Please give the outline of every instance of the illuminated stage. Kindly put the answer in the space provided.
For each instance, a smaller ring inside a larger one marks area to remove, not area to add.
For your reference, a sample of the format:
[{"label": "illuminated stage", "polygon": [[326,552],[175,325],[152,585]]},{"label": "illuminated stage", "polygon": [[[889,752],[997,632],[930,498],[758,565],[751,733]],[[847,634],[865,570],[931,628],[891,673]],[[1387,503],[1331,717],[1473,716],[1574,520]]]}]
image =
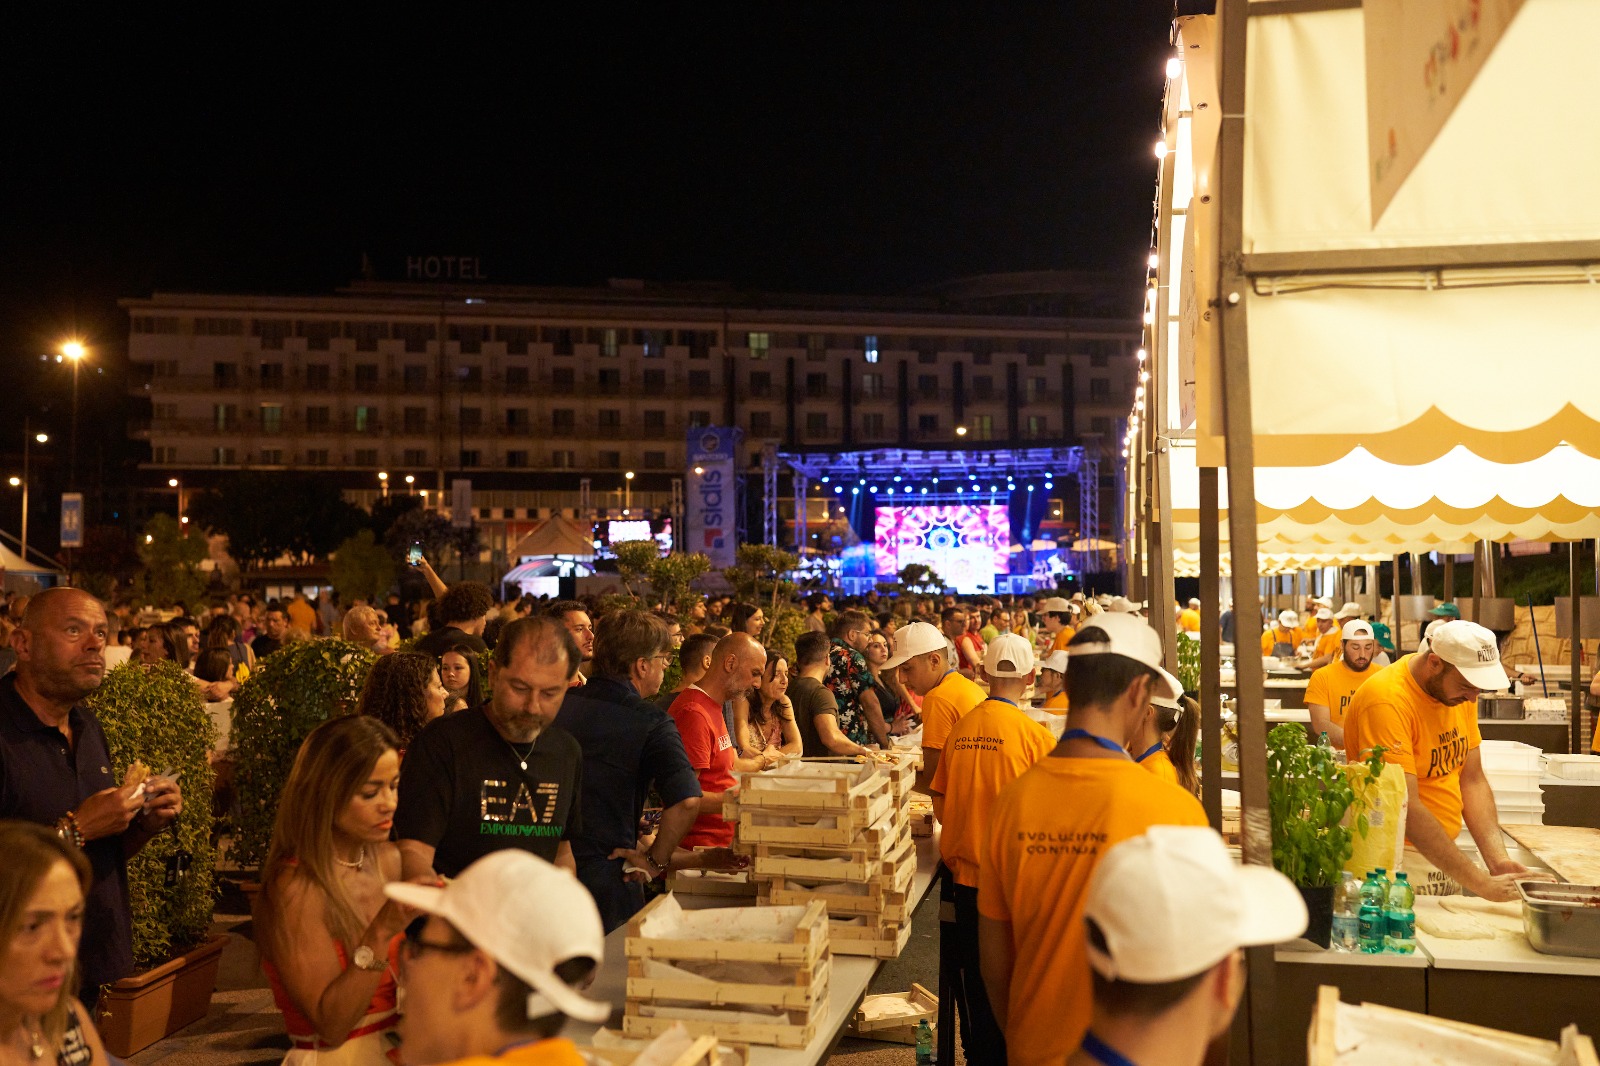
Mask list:
[{"label": "illuminated stage", "polygon": [[[1080,448],[921,450],[893,448],[863,451],[786,453],[769,448],[763,463],[766,543],[778,544],[780,525],[777,506],[779,473],[786,465],[793,480],[796,546],[808,547],[807,500],[815,511],[819,497],[827,500],[826,513],[843,512],[854,536],[849,546],[840,545],[829,561],[833,581],[849,592],[862,592],[913,563],[932,567],[949,587],[965,593],[1023,591],[1066,583],[1069,576],[1110,569],[1099,550],[1098,456]],[[1051,500],[1070,478],[1076,483],[1079,539],[1047,540],[1044,526],[1064,530],[1062,515],[1052,513]]]}]

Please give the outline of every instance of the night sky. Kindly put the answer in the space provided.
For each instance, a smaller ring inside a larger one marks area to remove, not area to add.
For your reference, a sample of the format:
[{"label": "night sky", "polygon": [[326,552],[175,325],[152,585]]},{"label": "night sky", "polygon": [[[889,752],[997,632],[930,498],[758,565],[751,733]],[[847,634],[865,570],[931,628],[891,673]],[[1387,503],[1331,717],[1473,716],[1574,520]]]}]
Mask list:
[{"label": "night sky", "polygon": [[[367,254],[383,276],[399,276],[405,254],[478,254],[491,281],[594,285],[610,277],[727,281],[743,287],[889,294],[965,274],[1036,269],[1108,269],[1139,276],[1149,231],[1160,93],[1173,0],[1048,4],[610,5],[605,17],[550,16],[551,5],[439,5],[431,17],[400,6],[235,9],[150,7],[43,9],[24,25],[7,15],[5,55],[7,220],[0,229],[0,353],[10,387],[0,391],[0,425],[29,410],[48,420],[63,418],[69,375],[37,358],[71,332],[84,335],[114,374],[127,325],[114,300],[158,290],[322,292],[351,280]],[[121,403],[121,385],[84,381],[84,412],[106,414]]]}]

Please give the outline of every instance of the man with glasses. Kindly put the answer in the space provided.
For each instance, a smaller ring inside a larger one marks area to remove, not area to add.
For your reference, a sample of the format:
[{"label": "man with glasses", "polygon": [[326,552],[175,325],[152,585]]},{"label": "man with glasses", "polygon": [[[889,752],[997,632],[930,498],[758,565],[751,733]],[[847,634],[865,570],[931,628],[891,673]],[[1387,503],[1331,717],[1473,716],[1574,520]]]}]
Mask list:
[{"label": "man with glasses", "polygon": [[[1433,633],[1426,651],[1402,657],[1364,682],[1351,698],[1344,724],[1346,757],[1353,762],[1374,747],[1383,746],[1385,761],[1403,767],[1409,792],[1406,866],[1419,890],[1468,890],[1489,900],[1508,901],[1518,898],[1516,881],[1528,877],[1528,869],[1508,858],[1502,839],[1494,796],[1482,765],[1476,700],[1479,693],[1506,690],[1510,683],[1500,663],[1496,639],[1490,630],[1469,621],[1447,621]],[[1488,871],[1471,862],[1454,844],[1464,821],[1477,844]]]},{"label": "man with glasses", "polygon": [[384,887],[389,898],[424,915],[408,926],[399,969],[406,1006],[398,1027],[406,1063],[529,1066],[580,1066],[584,1062],[572,1041],[558,1037],[568,1018],[600,1024],[609,1019],[612,1005],[583,996],[577,986],[596,970],[603,959],[603,932],[598,912],[580,885],[548,863],[523,851],[499,851],[476,861],[447,886],[392,882]]},{"label": "man with glasses", "polygon": [[[584,757],[579,802],[581,827],[570,839],[578,877],[593,895],[607,933],[625,922],[646,903],[642,882],[663,876],[671,862],[673,851],[698,817],[701,790],[678,731],[665,710],[649,700],[658,693],[672,656],[670,631],[663,618],[632,608],[603,616],[597,629],[593,652],[593,677],[565,699],[554,722],[577,739]],[[640,821],[652,781],[663,806],[659,830],[649,848],[638,847]]]}]

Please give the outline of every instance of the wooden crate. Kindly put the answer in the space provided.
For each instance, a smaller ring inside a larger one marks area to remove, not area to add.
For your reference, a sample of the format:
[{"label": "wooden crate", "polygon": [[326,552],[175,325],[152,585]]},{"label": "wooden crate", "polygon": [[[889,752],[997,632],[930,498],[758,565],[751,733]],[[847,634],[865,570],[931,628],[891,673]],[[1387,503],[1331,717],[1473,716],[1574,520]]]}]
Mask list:
[{"label": "wooden crate", "polygon": [[[722,1066],[730,1060],[722,1054],[717,1037],[707,1035],[694,1037],[689,1047],[668,1062],[664,1066]],[[631,1066],[642,1052],[643,1048],[580,1046],[576,1049],[585,1060],[610,1066]]]},{"label": "wooden crate", "polygon": [[903,879],[902,863],[908,860],[915,865],[915,850],[908,826],[902,824],[888,841],[829,847],[809,847],[796,845],[759,844],[741,845],[738,850],[751,856],[751,870],[758,880],[766,876],[817,880],[831,882],[844,881],[895,884]]},{"label": "wooden crate", "polygon": [[[1405,1031],[1411,1022],[1424,1024],[1435,1031],[1426,1037],[1430,1047],[1438,1046],[1440,1029],[1459,1034],[1479,1045],[1486,1043],[1517,1055],[1516,1062],[1547,1061],[1552,1064],[1574,1062],[1579,1066],[1600,1066],[1594,1045],[1589,1037],[1576,1033],[1576,1025],[1567,1027],[1575,1034],[1572,1058],[1560,1058],[1561,1047],[1556,1042],[1483,1027],[1439,1017],[1423,1015],[1370,1003],[1354,1007],[1340,1003],[1339,988],[1323,985],[1319,989],[1307,1036],[1307,1066],[1336,1066],[1341,1061],[1336,1042],[1336,1015],[1342,1010],[1360,1010],[1374,1023],[1388,1022],[1395,1028],[1395,1050],[1413,1048],[1419,1038],[1417,1030]],[[1369,1053],[1377,1040],[1369,1038],[1363,1045]],[[1453,1061],[1442,1055],[1437,1061]]]},{"label": "wooden crate", "polygon": [[718,1040],[799,1049],[808,1046],[816,1034],[816,1020],[806,1016],[796,1016],[792,1011],[787,1019],[768,1022],[735,1022],[689,1016],[697,1012],[645,1006],[640,1009],[651,1013],[627,1013],[623,1020],[623,1032],[630,1036],[653,1037],[663,1034],[677,1024],[681,1024],[692,1034],[698,1036],[715,1036]]},{"label": "wooden crate", "polygon": [[[914,852],[895,869],[894,879],[866,882],[850,882],[758,876],[758,901],[768,905],[802,905],[816,899],[827,905],[829,916],[852,915],[869,915],[902,922],[910,921],[916,902],[912,897],[912,887],[917,867],[916,857]],[[861,889],[857,893],[849,888]]]},{"label": "wooden crate", "polygon": [[793,914],[781,916],[778,921],[791,929],[786,940],[780,941],[651,936],[652,925],[677,910],[690,923],[702,921],[726,926],[731,915],[758,908],[720,908],[683,913],[671,893],[653,899],[628,922],[624,945],[627,958],[651,958],[666,961],[745,961],[810,967],[829,956],[825,906],[819,901],[805,907],[788,908]]},{"label": "wooden crate", "polygon": [[785,763],[772,770],[741,773],[738,805],[741,811],[753,808],[778,808],[790,811],[842,811],[869,807],[878,795],[893,796],[894,782],[885,766],[848,759],[797,759]]},{"label": "wooden crate", "polygon": [[911,930],[910,922],[891,921],[872,916],[855,915],[830,919],[830,949],[834,955],[851,955],[890,959],[897,958],[908,943]]},{"label": "wooden crate", "polygon": [[736,824],[736,840],[746,843],[764,843],[846,845],[855,842],[860,835],[872,831],[876,823],[885,822],[896,808],[894,798],[887,790],[868,797],[868,803],[840,810],[790,809],[764,805],[752,806],[724,804],[724,817]]},{"label": "wooden crate", "polygon": [[752,983],[738,980],[718,980],[691,974],[659,973],[661,969],[678,969],[654,959],[630,958],[626,990],[628,1001],[671,1002],[688,1005],[769,1007],[809,1012],[820,1003],[825,1006],[831,970],[830,958],[824,958],[811,968],[793,967],[789,984]]},{"label": "wooden crate", "polygon": [[668,877],[667,886],[669,891],[681,895],[745,898],[752,898],[758,895],[758,885],[747,872],[726,872],[693,869],[689,870],[673,870]]},{"label": "wooden crate", "polygon": [[930,837],[933,833],[935,822],[932,799],[919,794],[909,797],[904,806],[905,815],[910,824],[912,835],[916,837]]},{"label": "wooden crate", "polygon": [[918,1022],[926,1020],[937,1034],[938,998],[921,985],[914,982],[909,992],[871,995],[866,996],[848,1024],[846,1032],[861,1039],[915,1045]]}]

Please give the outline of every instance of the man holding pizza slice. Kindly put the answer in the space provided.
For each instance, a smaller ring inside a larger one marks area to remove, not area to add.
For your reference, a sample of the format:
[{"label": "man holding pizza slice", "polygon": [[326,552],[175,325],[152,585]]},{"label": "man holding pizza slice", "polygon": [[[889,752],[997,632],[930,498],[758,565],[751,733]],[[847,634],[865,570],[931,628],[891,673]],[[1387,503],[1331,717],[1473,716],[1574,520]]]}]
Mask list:
[{"label": "man holding pizza slice", "polygon": [[84,850],[93,870],[79,951],[80,998],[91,1008],[104,984],[129,976],[133,971],[131,917],[126,880],[126,860],[174,821],[183,807],[178,783],[134,761],[119,785],[112,776],[106,739],[94,713],[80,704],[105,678],[106,614],[100,602],[80,589],[52,588],[32,598],[11,642],[18,658],[14,672],[0,680],[0,816],[51,825],[66,841]]}]

